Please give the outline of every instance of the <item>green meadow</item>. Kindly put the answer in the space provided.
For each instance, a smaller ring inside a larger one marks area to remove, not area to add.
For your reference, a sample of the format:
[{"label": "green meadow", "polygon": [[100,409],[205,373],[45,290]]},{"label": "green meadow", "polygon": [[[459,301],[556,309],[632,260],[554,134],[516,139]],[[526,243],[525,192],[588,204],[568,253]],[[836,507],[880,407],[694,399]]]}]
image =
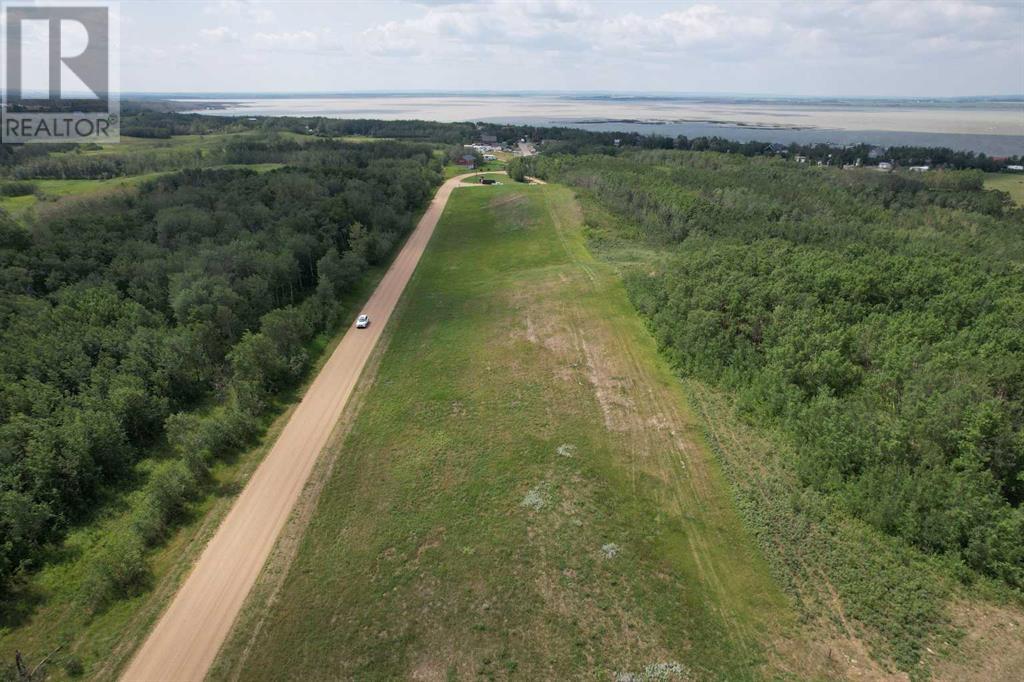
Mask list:
[{"label": "green meadow", "polygon": [[1024,173],[989,173],[985,175],[985,188],[999,190],[1009,193],[1012,199],[1019,205],[1024,206]]},{"label": "green meadow", "polygon": [[804,631],[735,511],[727,486],[685,402],[682,386],[660,357],[634,311],[613,268],[595,261],[584,247],[580,214],[571,192],[563,187],[508,185],[456,190],[392,323],[373,383],[369,384],[349,433],[330,451],[212,671],[211,679],[577,679],[581,678],[678,679],[689,677],[739,680],[781,676],[828,677],[827,658],[807,656]]}]

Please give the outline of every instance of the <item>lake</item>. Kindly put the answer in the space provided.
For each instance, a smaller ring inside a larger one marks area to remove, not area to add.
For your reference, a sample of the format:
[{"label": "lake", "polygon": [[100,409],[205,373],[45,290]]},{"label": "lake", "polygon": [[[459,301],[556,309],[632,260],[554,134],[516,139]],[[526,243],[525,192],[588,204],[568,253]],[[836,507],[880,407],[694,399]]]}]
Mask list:
[{"label": "lake", "polygon": [[744,141],[850,144],[862,142],[880,145],[942,146],[1000,156],[1024,154],[1024,97],[920,100],[831,98],[780,98],[641,95],[524,93],[518,94],[458,93],[376,93],[372,94],[203,96],[179,97],[178,101],[194,103],[196,112],[237,116],[320,116],[338,118],[416,119],[444,121],[478,121],[573,127],[591,130],[636,132],[674,136],[717,136]]}]

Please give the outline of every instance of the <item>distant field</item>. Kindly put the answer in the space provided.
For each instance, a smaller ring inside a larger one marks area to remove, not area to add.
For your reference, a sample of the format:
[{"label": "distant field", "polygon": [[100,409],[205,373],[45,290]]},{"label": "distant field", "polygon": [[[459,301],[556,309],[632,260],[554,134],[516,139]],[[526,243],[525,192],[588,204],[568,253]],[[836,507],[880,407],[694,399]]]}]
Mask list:
[{"label": "distant field", "polygon": [[17,197],[10,197],[0,198],[0,208],[5,209],[17,218],[39,203],[39,195],[48,198],[56,198],[89,194],[118,188],[134,186],[144,181],[158,177],[164,173],[157,172],[134,176],[123,177],[106,180],[75,179],[69,180],[33,180],[29,181],[37,186],[37,194]]},{"label": "distant field", "polygon": [[1019,205],[1024,206],[1024,173],[1001,173],[997,174],[985,174],[985,187],[989,189],[995,189],[1008,192],[1015,202]]},{"label": "distant field", "polygon": [[[75,179],[65,180],[29,180],[38,187],[36,195],[0,198],[0,208],[6,210],[17,218],[39,203],[41,195],[44,199],[57,199],[70,196],[80,196],[133,186],[175,171],[161,171],[137,175],[114,178],[106,180]],[[246,168],[259,172],[265,172],[284,166],[279,163],[264,163],[262,164],[227,164],[209,167],[215,169]]]},{"label": "distant field", "polygon": [[562,187],[511,185],[457,190],[405,297],[373,384],[337,457],[304,535],[286,533],[210,677],[214,679],[580,679],[635,674],[637,679],[829,677],[829,660],[809,657],[793,612],[743,528],[724,483],[684,403],[682,387],[660,359],[612,269],[593,260],[583,246],[580,216],[570,192]]},{"label": "distant field", "polygon": [[77,150],[66,153],[92,155],[119,154],[146,151],[193,149],[201,149],[221,144],[230,139],[253,135],[253,132],[236,132],[234,133],[215,133],[200,135],[180,135],[167,138],[141,138],[126,136],[122,136],[118,143],[100,145],[100,149],[92,149],[85,151]]},{"label": "distant field", "polygon": [[[136,152],[177,153],[183,150],[194,150],[200,154],[206,149],[222,144],[233,137],[253,135],[248,133],[223,133],[204,135],[183,135],[165,139],[149,138],[122,137],[117,144],[102,145],[100,149],[78,150],[63,153],[87,155],[132,154]],[[37,194],[47,199],[84,195],[124,187],[130,187],[172,171],[161,171],[104,180],[75,179],[69,180],[28,180],[37,186]],[[39,203],[40,196],[28,195],[16,197],[0,197],[0,208],[19,218]],[[247,166],[258,171],[267,171],[280,166],[280,164],[256,164]],[[312,138],[295,134],[295,137],[307,140]],[[221,167],[241,167],[241,165],[229,165]]]},{"label": "distant field", "polygon": [[[122,136],[118,143],[100,145],[100,149],[76,150],[68,153],[90,155],[122,154],[136,152],[170,150],[179,151],[185,149],[202,150],[223,144],[231,140],[263,135],[261,130],[252,131],[183,135],[179,135],[168,138],[145,138]],[[313,135],[303,134],[285,131],[275,133],[280,137],[301,142],[311,142],[321,139]],[[348,136],[339,138],[350,142],[366,142],[378,139],[361,136]]]}]

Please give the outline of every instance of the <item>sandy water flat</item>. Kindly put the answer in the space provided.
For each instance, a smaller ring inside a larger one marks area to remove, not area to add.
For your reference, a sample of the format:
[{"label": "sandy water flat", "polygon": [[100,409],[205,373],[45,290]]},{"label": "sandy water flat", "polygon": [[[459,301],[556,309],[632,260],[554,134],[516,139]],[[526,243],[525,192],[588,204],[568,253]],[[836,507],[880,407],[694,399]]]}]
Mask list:
[{"label": "sandy water flat", "polygon": [[909,101],[898,106],[874,104],[869,101],[832,104],[827,102],[781,101],[754,102],[668,98],[587,99],[552,95],[492,96],[462,95],[356,95],[343,97],[298,97],[201,100],[205,103],[231,102],[227,108],[210,113],[237,115],[263,115],[320,116],[348,118],[416,119],[450,121],[543,118],[554,120],[642,120],[712,122],[743,126],[772,128],[783,127],[983,135],[1024,135],[1024,102],[995,102],[961,106],[917,104]]}]

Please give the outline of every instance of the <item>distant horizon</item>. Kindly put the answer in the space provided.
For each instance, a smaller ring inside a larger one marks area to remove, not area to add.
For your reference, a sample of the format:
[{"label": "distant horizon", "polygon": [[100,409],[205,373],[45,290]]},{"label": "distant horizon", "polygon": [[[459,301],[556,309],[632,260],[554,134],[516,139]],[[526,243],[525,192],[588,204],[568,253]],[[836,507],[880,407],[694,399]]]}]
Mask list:
[{"label": "distant horizon", "polygon": [[524,95],[664,97],[686,98],[691,97],[754,99],[827,100],[922,101],[995,100],[1024,100],[1024,93],[996,93],[961,95],[874,95],[852,94],[807,95],[765,92],[694,91],[622,90],[596,89],[439,89],[414,89],[392,88],[387,89],[289,90],[266,90],[262,91],[246,90],[139,90],[122,92],[121,97],[132,96],[161,97],[182,96],[210,97],[217,96],[242,97],[320,97],[354,95],[450,95],[505,96]]},{"label": "distant horizon", "polygon": [[719,94],[583,91],[377,91],[329,93],[168,93],[138,96],[139,101],[172,101],[184,112],[227,116],[284,116],[392,120],[471,121],[502,124],[519,124],[692,137],[721,136],[742,141],[826,143],[847,144],[861,142],[884,145],[943,146],[1000,155],[1015,154],[1024,148],[1024,96],[1011,95],[935,98],[876,98]]}]

